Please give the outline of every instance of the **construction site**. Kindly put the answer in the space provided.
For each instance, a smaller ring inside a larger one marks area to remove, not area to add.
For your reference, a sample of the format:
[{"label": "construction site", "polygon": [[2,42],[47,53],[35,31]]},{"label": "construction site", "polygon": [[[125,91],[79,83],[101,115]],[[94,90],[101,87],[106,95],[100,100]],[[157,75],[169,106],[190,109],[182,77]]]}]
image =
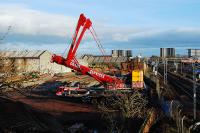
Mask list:
[{"label": "construction site", "polygon": [[[92,21],[83,14],[81,14],[76,25],[70,46],[65,56],[59,55],[52,53],[47,50],[23,51],[0,51],[0,58],[0,132],[5,133],[37,132],[68,133],[146,133],[196,133],[200,132],[200,71],[199,67],[200,60],[197,59],[172,57],[169,56],[144,58],[140,56],[133,57],[131,50],[112,50],[111,55],[106,55],[103,47],[97,34],[92,25]],[[102,55],[85,54],[77,58],[76,55],[79,47],[86,31],[90,32],[92,37],[95,41]],[[174,54],[172,49],[170,53]]]}]

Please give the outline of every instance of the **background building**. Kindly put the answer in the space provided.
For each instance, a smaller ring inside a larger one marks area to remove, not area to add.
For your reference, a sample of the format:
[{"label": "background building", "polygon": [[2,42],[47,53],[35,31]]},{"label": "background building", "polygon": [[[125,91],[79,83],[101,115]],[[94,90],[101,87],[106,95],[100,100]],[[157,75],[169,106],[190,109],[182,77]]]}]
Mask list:
[{"label": "background building", "polygon": [[118,57],[118,52],[119,51],[115,50],[110,51],[113,53],[111,53],[112,57]]},{"label": "background building", "polygon": [[111,53],[112,57],[132,57],[132,50],[112,50],[112,55]]},{"label": "background building", "polygon": [[175,57],[175,48],[160,48],[160,57],[165,58],[170,58],[173,57],[171,58]]},{"label": "background building", "polygon": [[38,50],[34,50],[36,51],[1,51],[0,54],[1,59],[0,62],[0,73],[4,73],[6,71],[11,71],[14,73],[20,73],[35,72],[39,72],[40,74],[49,73],[61,73],[70,72],[71,70],[71,69],[64,66],[53,63],[50,62],[52,55],[53,54],[45,50],[44,51]]},{"label": "background building", "polygon": [[188,49],[188,57],[200,57],[200,49]]},{"label": "background building", "polygon": [[124,57],[132,57],[132,50],[124,50]]}]

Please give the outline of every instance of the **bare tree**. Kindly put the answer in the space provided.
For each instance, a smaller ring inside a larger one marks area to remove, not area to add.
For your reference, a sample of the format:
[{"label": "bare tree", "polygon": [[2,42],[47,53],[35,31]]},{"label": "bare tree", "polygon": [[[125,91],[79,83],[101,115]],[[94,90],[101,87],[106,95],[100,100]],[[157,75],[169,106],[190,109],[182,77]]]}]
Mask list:
[{"label": "bare tree", "polygon": [[7,30],[0,38],[0,45],[3,41],[3,39],[4,41],[10,32],[12,28],[12,26],[8,26]]},{"label": "bare tree", "polygon": [[[13,71],[13,65],[9,64],[7,66],[4,64],[7,64],[8,58],[4,57],[6,56],[1,53],[0,54],[0,92],[2,93],[3,88],[6,86],[10,85],[10,82],[8,82],[8,75],[9,77],[12,71]],[[12,26],[8,26],[7,31],[1,36],[0,37],[0,44],[5,40],[11,30]]]},{"label": "bare tree", "polygon": [[[18,75],[17,69],[17,66],[15,66],[15,60],[11,58],[7,57],[1,53],[0,54],[0,95],[3,96],[9,96],[9,94],[8,92],[12,91],[16,91],[21,94],[26,95],[24,91],[22,91],[24,81],[32,79],[33,78],[29,76],[31,75],[29,74]],[[33,85],[32,87],[28,87],[30,88],[34,87]]]},{"label": "bare tree", "polygon": [[[0,52],[0,95],[6,95],[7,90],[14,90],[12,89],[19,91],[17,92],[23,93],[18,89],[22,88],[22,82],[29,79],[34,78],[29,76],[31,75],[26,73],[23,76],[19,77],[16,76],[17,74],[16,70],[17,68],[14,63],[15,63],[15,59],[14,58],[10,58],[6,56],[6,52],[4,51],[5,52]],[[0,44],[6,39],[8,35],[11,31],[12,30],[12,26],[8,26],[7,31],[1,36],[0,37]]]},{"label": "bare tree", "polygon": [[123,118],[133,118],[137,117],[138,118],[142,118],[146,112],[147,101],[146,97],[142,95],[139,91],[136,91],[132,94],[123,94],[119,96],[117,96],[113,98],[108,98],[105,103],[105,101],[98,104],[98,107],[104,112],[105,112],[119,111]]},{"label": "bare tree", "polygon": [[106,119],[109,126],[108,131],[109,132],[117,131],[118,132],[123,132],[127,126],[131,125],[131,121],[132,119],[145,118],[147,114],[147,100],[140,92],[136,91],[132,94],[123,94],[120,96],[119,96],[112,98],[108,98],[105,103],[105,101],[98,104],[99,109],[102,111],[102,117]]}]

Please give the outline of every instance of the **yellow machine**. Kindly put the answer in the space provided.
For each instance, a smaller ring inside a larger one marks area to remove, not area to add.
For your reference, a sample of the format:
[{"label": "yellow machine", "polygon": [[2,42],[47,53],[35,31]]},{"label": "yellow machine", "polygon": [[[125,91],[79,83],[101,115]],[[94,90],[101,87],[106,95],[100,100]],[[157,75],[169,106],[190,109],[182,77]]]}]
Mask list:
[{"label": "yellow machine", "polygon": [[132,73],[132,88],[137,88],[140,89],[138,88],[142,89],[143,87],[144,82],[143,79],[143,70],[133,70]]}]

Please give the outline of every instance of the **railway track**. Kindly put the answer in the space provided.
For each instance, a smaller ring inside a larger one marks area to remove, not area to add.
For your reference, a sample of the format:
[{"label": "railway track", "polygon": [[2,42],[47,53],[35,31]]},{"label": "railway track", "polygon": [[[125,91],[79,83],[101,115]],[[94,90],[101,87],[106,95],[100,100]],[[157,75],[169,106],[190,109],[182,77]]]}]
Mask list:
[{"label": "railway track", "polygon": [[[180,75],[176,74],[172,72],[168,72],[167,75],[167,79],[168,83],[172,85],[179,96],[183,95],[187,97],[188,97],[189,101],[184,101],[187,102],[193,103],[193,81],[190,79],[184,77]],[[198,84],[196,84],[196,96],[197,108],[200,109],[200,85]],[[163,70],[160,70],[161,75],[163,75]]]}]

